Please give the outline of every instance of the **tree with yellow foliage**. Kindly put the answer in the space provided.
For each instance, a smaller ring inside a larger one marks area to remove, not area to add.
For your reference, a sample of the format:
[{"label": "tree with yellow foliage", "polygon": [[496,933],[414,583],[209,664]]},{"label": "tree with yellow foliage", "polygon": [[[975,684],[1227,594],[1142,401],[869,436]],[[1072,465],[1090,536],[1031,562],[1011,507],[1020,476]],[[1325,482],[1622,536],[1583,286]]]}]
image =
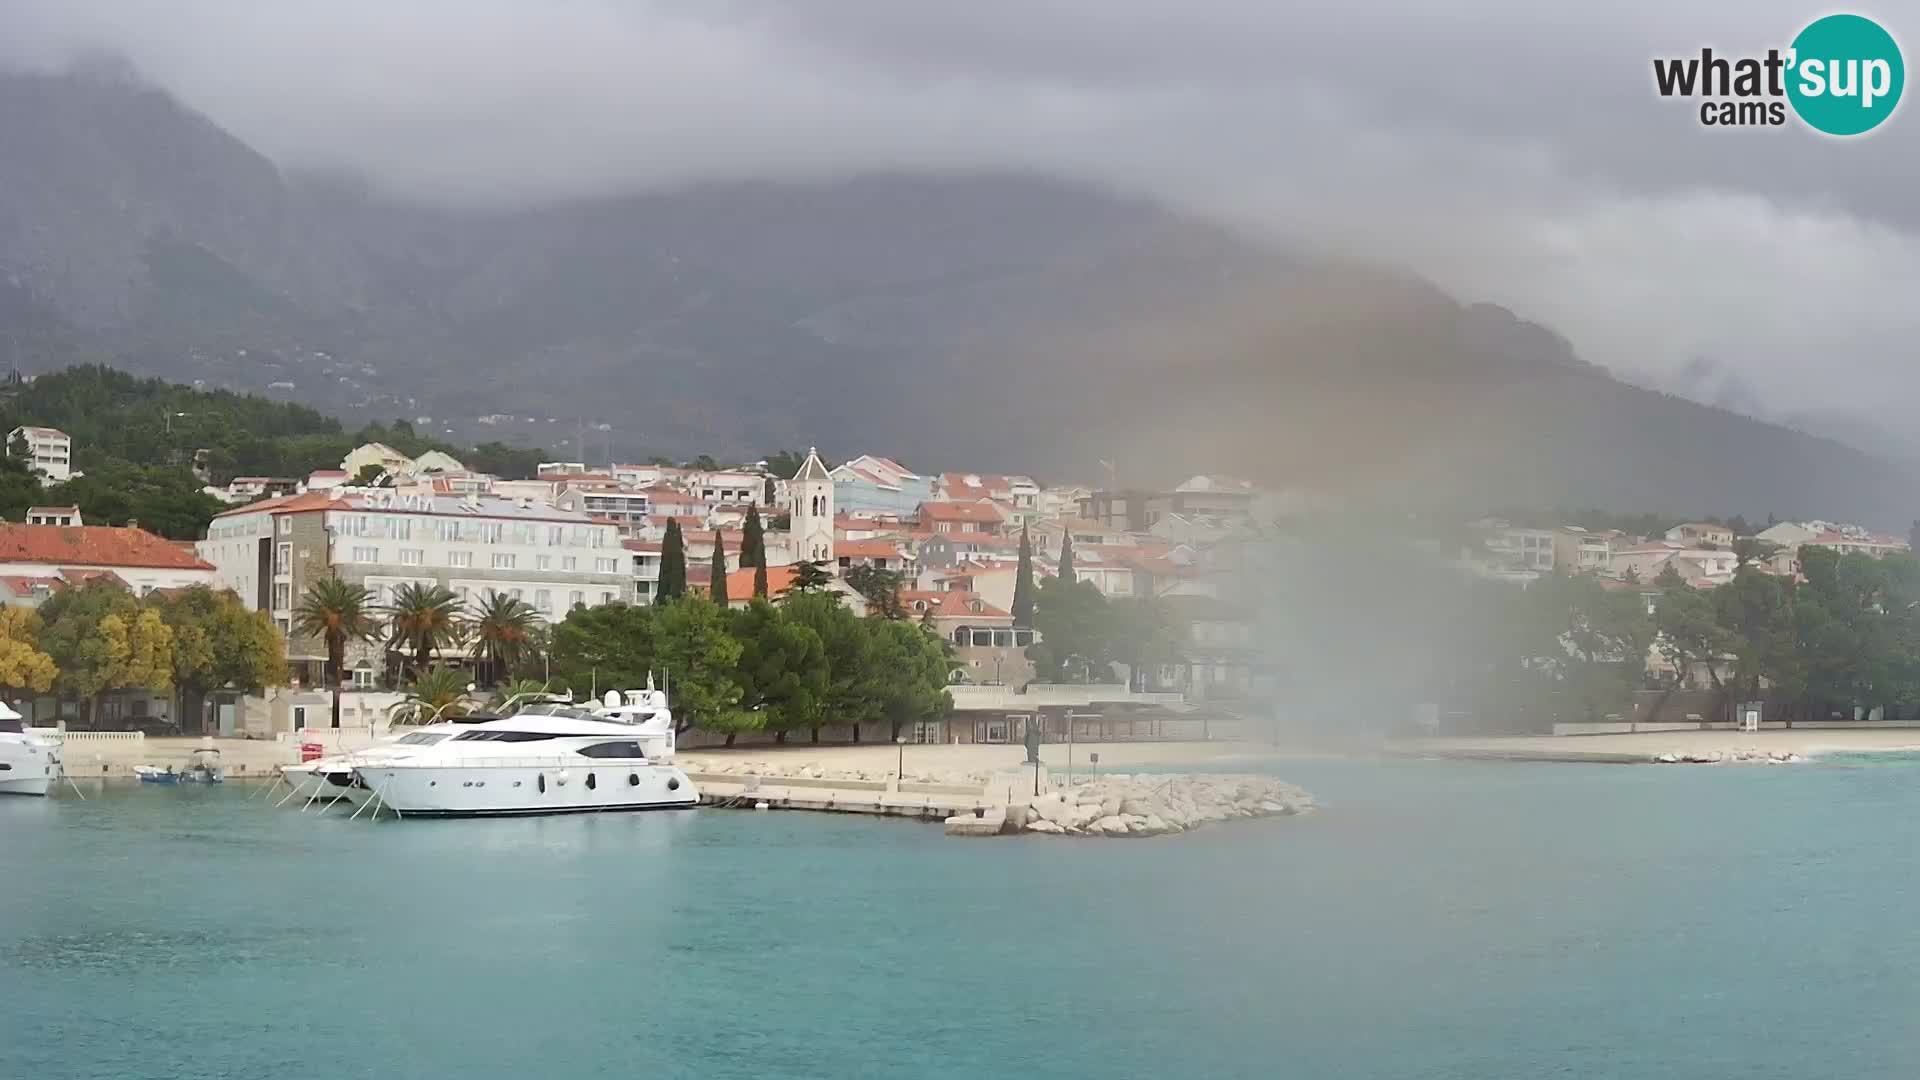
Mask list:
[{"label": "tree with yellow foliage", "polygon": [[58,669],[51,657],[36,646],[43,623],[39,615],[33,609],[21,607],[0,607],[0,687],[42,693],[51,689],[58,674]]}]

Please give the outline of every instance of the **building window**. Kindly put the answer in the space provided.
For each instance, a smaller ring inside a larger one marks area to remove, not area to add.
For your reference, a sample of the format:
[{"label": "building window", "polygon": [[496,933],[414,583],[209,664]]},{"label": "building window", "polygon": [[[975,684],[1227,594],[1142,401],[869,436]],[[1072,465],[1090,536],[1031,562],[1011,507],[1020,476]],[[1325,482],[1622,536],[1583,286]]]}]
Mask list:
[{"label": "building window", "polygon": [[286,582],[278,582],[273,585],[273,609],[278,610],[285,610],[291,606],[291,584]]},{"label": "building window", "polygon": [[595,571],[601,573],[618,573],[618,568],[617,560],[610,558],[600,558],[595,560]]},{"label": "building window", "polygon": [[280,535],[290,535],[292,528],[292,519],[289,517],[280,517],[276,519],[277,524],[277,528]]},{"label": "building window", "polygon": [[577,570],[577,558],[572,556],[567,556],[562,558],[562,568],[563,572],[572,572]]},{"label": "building window", "polygon": [[570,607],[580,607],[584,606],[584,593],[579,590],[570,591],[569,598]]},{"label": "building window", "polygon": [[291,543],[282,542],[277,544],[275,549],[274,574],[285,574],[290,573],[291,553]]},{"label": "building window", "polygon": [[353,688],[360,690],[367,690],[372,688],[374,683],[373,672],[369,667],[361,666],[353,669],[351,673]]},{"label": "building window", "polygon": [[552,557],[547,555],[540,555],[536,557],[535,569],[538,571],[547,572],[552,570]]},{"label": "building window", "polygon": [[603,591],[601,594],[601,604],[613,604],[617,598],[617,594],[612,591]]},{"label": "building window", "polygon": [[472,566],[472,551],[448,551],[447,556],[447,564],[451,567],[466,568]]},{"label": "building window", "polygon": [[549,526],[547,530],[547,546],[563,546],[565,542],[565,526]]},{"label": "building window", "polygon": [[496,553],[492,555],[491,565],[493,569],[514,569],[517,557],[512,553]]},{"label": "building window", "polygon": [[551,599],[550,590],[542,589],[537,589],[534,594],[534,607],[544,613],[549,610]]},{"label": "building window", "polygon": [[423,564],[424,553],[422,549],[400,549],[400,565],[415,566]]},{"label": "building window", "polygon": [[352,558],[354,562],[369,563],[378,562],[378,548],[373,546],[355,546],[352,550]]}]

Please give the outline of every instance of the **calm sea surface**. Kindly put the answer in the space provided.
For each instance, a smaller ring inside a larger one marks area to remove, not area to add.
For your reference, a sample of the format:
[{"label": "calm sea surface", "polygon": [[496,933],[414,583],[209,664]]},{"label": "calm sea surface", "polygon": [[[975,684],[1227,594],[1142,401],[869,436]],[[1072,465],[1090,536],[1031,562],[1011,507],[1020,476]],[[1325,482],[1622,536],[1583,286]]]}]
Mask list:
[{"label": "calm sea surface", "polygon": [[1315,760],[1275,765],[1327,804],[1316,817],[1247,823],[1157,842],[947,841],[934,826],[852,817],[727,811],[511,821],[354,822],[247,803],[250,787],[98,790],[91,801],[0,798],[0,1076],[10,1080],[152,1077],[298,1078],[391,1077],[1374,1077],[1911,1077],[1920,1074],[1920,763],[1705,769]]}]

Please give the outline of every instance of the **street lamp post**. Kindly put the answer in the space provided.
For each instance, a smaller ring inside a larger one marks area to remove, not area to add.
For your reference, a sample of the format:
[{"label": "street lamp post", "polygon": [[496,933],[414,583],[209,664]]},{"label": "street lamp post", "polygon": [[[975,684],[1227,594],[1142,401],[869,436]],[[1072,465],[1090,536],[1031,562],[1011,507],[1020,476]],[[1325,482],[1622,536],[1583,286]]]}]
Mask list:
[{"label": "street lamp post", "polygon": [[904,746],[908,740],[903,734],[895,738],[897,749],[896,778],[896,792],[900,792],[903,781]]}]

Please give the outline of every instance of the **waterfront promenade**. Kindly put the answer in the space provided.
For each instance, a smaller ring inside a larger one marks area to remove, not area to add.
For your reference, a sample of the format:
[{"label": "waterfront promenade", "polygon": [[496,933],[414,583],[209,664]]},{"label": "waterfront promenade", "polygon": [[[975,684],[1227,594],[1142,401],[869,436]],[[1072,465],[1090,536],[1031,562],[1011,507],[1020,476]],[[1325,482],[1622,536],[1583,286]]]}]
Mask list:
[{"label": "waterfront promenade", "polygon": [[[674,761],[690,773],[743,772],[752,765],[769,774],[804,776],[811,770],[889,780],[900,763],[909,782],[935,783],[1017,767],[1025,755],[1023,746],[1004,744],[812,744],[797,742],[791,745],[681,751]],[[1054,773],[1092,771],[1091,755],[1100,755],[1099,770],[1198,765],[1226,766],[1272,753],[1264,744],[1213,741],[1053,744],[1042,746],[1041,758]],[[208,741],[202,738],[96,738],[87,733],[71,733],[62,750],[69,775],[78,778],[132,778],[135,765],[182,766]],[[271,778],[276,767],[298,761],[297,744],[263,740],[213,739],[231,779]],[[364,731],[349,731],[341,737],[324,739],[328,752],[370,746],[374,739]]]}]

